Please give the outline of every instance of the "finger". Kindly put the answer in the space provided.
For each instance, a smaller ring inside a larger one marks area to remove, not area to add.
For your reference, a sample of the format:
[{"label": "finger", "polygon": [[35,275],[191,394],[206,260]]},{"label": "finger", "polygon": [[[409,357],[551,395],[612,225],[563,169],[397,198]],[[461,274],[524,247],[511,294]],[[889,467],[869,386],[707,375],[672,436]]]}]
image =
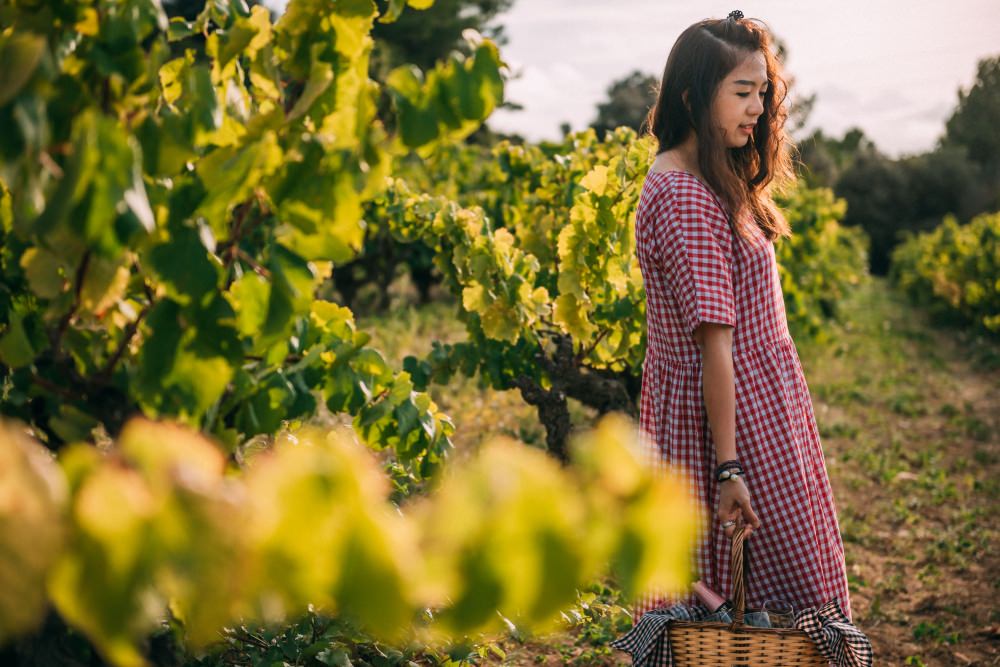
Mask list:
[{"label": "finger", "polygon": [[752,524],[753,528],[760,528],[761,523],[758,517],[751,507],[748,504],[745,509],[744,514],[744,518],[749,517],[748,523]]},{"label": "finger", "polygon": [[741,511],[737,512],[736,517],[736,523],[732,528],[734,533],[737,528],[742,528],[745,537],[749,537],[752,532],[752,527],[750,523],[745,520],[743,512],[741,507]]},{"label": "finger", "polygon": [[760,524],[759,520],[750,505],[749,499],[745,499],[740,501],[738,508],[738,512],[745,523],[754,525],[756,528]]}]

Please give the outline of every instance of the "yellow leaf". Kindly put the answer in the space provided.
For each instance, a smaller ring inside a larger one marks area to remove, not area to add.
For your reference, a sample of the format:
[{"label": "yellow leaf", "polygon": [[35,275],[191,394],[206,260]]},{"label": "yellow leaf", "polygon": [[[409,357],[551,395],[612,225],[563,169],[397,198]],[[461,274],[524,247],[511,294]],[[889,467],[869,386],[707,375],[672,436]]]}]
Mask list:
[{"label": "yellow leaf", "polygon": [[167,486],[174,479],[179,479],[188,484],[206,488],[220,481],[225,470],[226,458],[222,451],[213,443],[197,432],[178,424],[151,421],[143,418],[135,418],[126,423],[119,438],[119,448],[144,474],[149,481],[158,487]]},{"label": "yellow leaf", "polygon": [[451,604],[438,614],[438,623],[452,633],[474,632],[502,627],[498,614],[542,629],[559,618],[558,610],[574,600],[576,584],[585,578],[585,504],[569,478],[553,457],[501,435],[483,444],[477,456],[450,468],[435,495],[413,506],[412,515],[420,523],[424,555],[423,593],[434,593]]},{"label": "yellow leaf", "polygon": [[[700,523],[706,518],[693,498],[690,485],[670,468],[664,470],[644,455],[649,450],[640,446],[640,438],[647,436],[633,420],[620,413],[610,413],[602,418],[594,429],[571,438],[570,451],[575,465],[593,498],[600,499],[600,518],[614,516],[616,540],[609,546],[615,550],[612,558],[617,564],[622,588],[627,596],[648,590],[680,591],[690,583],[691,571],[690,557]],[[609,534],[610,530],[606,528],[599,533]]]},{"label": "yellow leaf", "polygon": [[99,23],[97,11],[92,7],[86,7],[82,12],[83,18],[74,25],[75,30],[82,35],[93,36],[97,35],[99,31]]},{"label": "yellow leaf", "polygon": [[34,630],[42,619],[46,608],[45,577],[62,548],[65,537],[62,509],[67,497],[66,480],[48,452],[25,434],[24,429],[9,421],[0,421],[0,552],[4,553],[0,561],[0,645],[12,637]]},{"label": "yellow leaf", "polygon": [[504,340],[515,344],[520,336],[519,329],[519,321],[515,311],[501,300],[494,300],[481,314],[481,320],[483,331],[488,337],[498,340]]},{"label": "yellow leaf", "polygon": [[609,283],[613,286],[617,294],[622,295],[626,293],[627,289],[627,277],[620,262],[618,261],[610,261],[608,264],[608,274],[607,278]]},{"label": "yellow leaf", "polygon": [[42,298],[49,299],[56,297],[68,287],[69,282],[66,275],[66,267],[63,261],[51,252],[42,247],[31,247],[21,256],[20,265],[24,270],[31,289],[36,295]]},{"label": "yellow leaf", "polygon": [[554,320],[568,333],[580,342],[589,338],[595,329],[587,318],[588,310],[584,304],[571,294],[562,294],[557,298],[555,303]]},{"label": "yellow leaf", "polygon": [[576,248],[576,242],[577,236],[575,227],[568,225],[560,230],[557,240],[558,255],[561,260],[568,259],[573,259],[573,254]]},{"label": "yellow leaf", "polygon": [[487,308],[486,294],[484,286],[480,284],[475,284],[463,288],[462,294],[463,306],[466,311],[481,313]]},{"label": "yellow leaf", "polygon": [[[325,433],[313,428],[306,428],[279,438],[272,449],[255,456],[247,475],[247,496],[252,508],[253,519],[246,528],[253,547],[260,557],[259,573],[252,577],[255,598],[265,602],[275,615],[303,612],[310,602],[320,608],[343,609],[366,622],[372,630],[392,635],[402,621],[411,619],[415,608],[410,602],[411,574],[416,559],[412,536],[388,506],[389,483],[372,454],[343,430]],[[374,576],[382,582],[365,597],[363,588],[373,583]],[[370,558],[361,577],[353,569]]]},{"label": "yellow leaf", "polygon": [[139,474],[119,465],[104,464],[97,467],[82,481],[74,499],[72,516],[75,523],[72,541],[53,567],[48,580],[48,595],[63,618],[90,638],[109,662],[127,667],[138,667],[145,664],[137,647],[141,637],[153,630],[164,614],[164,601],[153,590],[154,565],[157,555],[156,546],[151,539],[151,527],[157,511],[157,500]]},{"label": "yellow leaf", "polygon": [[581,181],[582,186],[596,195],[601,196],[604,194],[608,184],[608,167],[603,165],[598,165],[591,170]]},{"label": "yellow leaf", "polygon": [[248,23],[256,29],[256,33],[246,48],[247,57],[251,60],[255,59],[258,51],[272,42],[272,26],[270,20],[270,13],[268,9],[262,5],[256,5],[251,8],[251,14]]},{"label": "yellow leaf", "polygon": [[91,312],[99,316],[120,300],[126,288],[130,274],[128,266],[97,256],[92,256],[87,266],[80,295],[80,308],[84,311]]}]

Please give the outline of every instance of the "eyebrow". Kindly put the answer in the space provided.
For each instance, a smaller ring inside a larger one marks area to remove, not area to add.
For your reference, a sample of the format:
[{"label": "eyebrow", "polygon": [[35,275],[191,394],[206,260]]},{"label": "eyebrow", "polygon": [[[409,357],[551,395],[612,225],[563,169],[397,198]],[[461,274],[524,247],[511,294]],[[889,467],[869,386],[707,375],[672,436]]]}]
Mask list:
[{"label": "eyebrow", "polygon": [[[738,80],[734,82],[734,83],[738,85],[752,85],[750,86],[756,85],[756,82],[748,80]],[[766,81],[762,83],[770,83]]]}]

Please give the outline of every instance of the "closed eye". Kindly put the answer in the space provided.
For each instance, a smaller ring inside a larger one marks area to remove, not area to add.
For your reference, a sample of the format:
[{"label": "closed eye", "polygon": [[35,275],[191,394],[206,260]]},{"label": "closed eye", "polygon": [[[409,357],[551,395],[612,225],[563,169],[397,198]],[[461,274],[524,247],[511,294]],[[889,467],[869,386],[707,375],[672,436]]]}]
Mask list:
[{"label": "closed eye", "polygon": [[[750,93],[737,93],[739,96],[744,97],[748,95]],[[763,92],[759,94],[761,95],[759,96],[764,97],[766,94],[766,92]]]}]

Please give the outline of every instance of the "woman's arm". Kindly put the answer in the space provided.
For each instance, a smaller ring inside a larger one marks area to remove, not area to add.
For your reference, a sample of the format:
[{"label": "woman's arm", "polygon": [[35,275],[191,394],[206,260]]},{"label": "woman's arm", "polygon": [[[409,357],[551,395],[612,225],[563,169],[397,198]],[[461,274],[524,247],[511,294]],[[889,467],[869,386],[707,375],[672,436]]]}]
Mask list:
[{"label": "woman's arm", "polygon": [[702,351],[703,393],[711,431],[716,449],[717,461],[721,462],[738,458],[735,443],[735,387],[732,352],[733,327],[711,322],[702,322],[695,331],[694,337]]},{"label": "woman's arm", "polygon": [[[718,462],[738,458],[735,443],[735,385],[732,350],[733,327],[719,323],[701,322],[695,330],[694,337],[702,352],[703,393]],[[740,476],[720,484],[718,505],[716,516],[720,522],[742,518],[744,522],[744,534],[747,538],[754,530],[760,527],[760,521],[752,507],[748,488]],[[724,529],[725,535],[731,539],[736,527],[734,523]]]}]

